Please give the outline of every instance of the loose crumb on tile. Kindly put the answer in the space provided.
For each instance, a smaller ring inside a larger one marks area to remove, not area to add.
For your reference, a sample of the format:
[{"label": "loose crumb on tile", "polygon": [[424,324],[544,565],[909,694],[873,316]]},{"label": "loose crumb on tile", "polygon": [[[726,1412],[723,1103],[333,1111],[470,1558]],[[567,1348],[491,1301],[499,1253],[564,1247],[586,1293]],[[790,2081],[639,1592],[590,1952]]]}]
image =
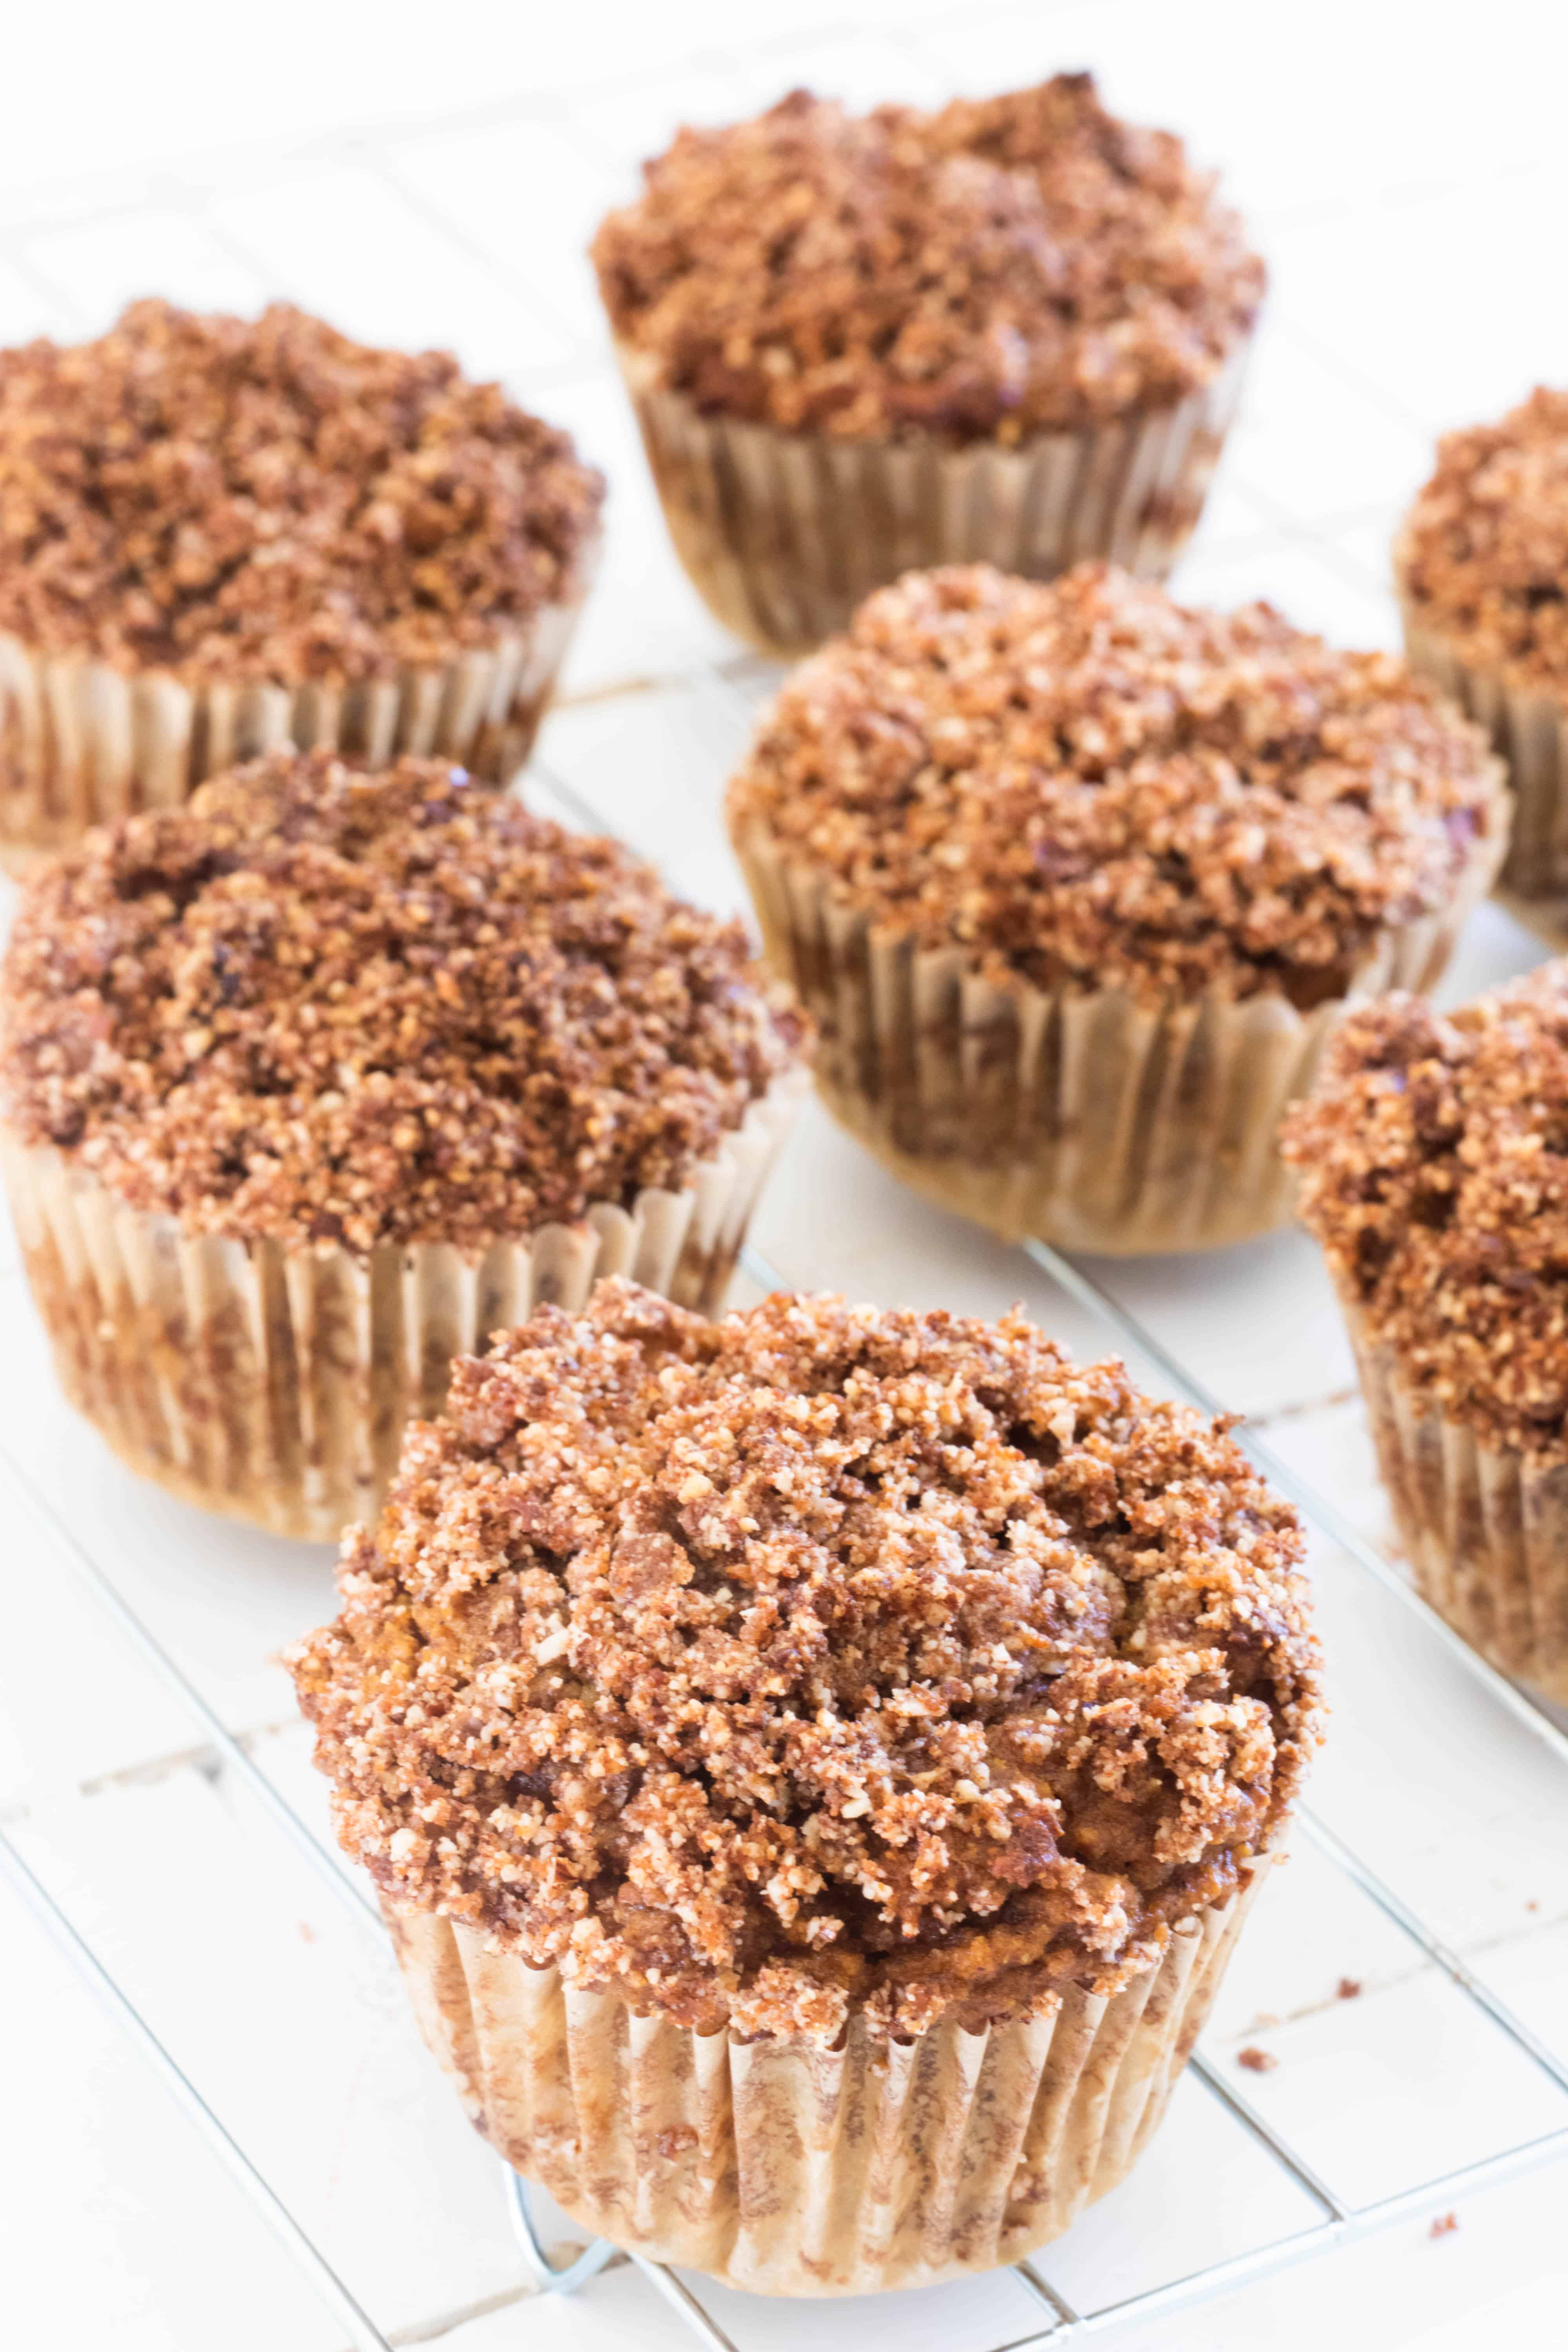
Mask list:
[{"label": "loose crumb on tile", "polygon": [[1342,1976],[1339,1981],[1336,1989],[1337,1998],[1342,2000],[1349,2000],[1359,1997],[1363,1990],[1363,1980],[1348,1976]]},{"label": "loose crumb on tile", "polygon": [[1457,2231],[1459,2226],[1457,2216],[1452,2210],[1435,2218],[1430,2225],[1429,2235],[1433,2240],[1439,2240]]},{"label": "loose crumb on tile", "polygon": [[1256,2045],[1247,2045],[1237,2053],[1237,2063],[1251,2072],[1261,2074],[1273,2070],[1279,2063],[1277,2055]]}]

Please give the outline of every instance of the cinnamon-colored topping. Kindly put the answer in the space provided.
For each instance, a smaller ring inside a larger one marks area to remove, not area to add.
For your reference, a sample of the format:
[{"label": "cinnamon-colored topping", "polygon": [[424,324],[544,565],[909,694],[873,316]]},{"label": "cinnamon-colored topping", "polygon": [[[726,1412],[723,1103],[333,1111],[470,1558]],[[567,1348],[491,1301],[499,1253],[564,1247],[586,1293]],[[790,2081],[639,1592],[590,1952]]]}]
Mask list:
[{"label": "cinnamon-colored topping", "polygon": [[643,1187],[679,1187],[790,1063],[804,1024],[753,978],[743,930],[669,898],[652,871],[613,843],[577,835],[477,786],[445,762],[408,759],[381,776],[353,772],[331,755],[281,752],[205,784],[181,808],[137,815],[98,832],[32,878],[6,955],[0,1000],[0,1103],[26,1143],[58,1145],[136,1209],[172,1211],[188,1230],[297,1242],[479,1244],[578,1216],[591,1202],[631,1203]]},{"label": "cinnamon-colored topping", "polygon": [[785,855],[829,872],[841,899],[930,946],[963,945],[989,977],[1042,986],[1119,984],[1146,996],[1279,989],[1301,1006],[1341,992],[1381,931],[1445,906],[1479,841],[1503,823],[1500,770],[1479,730],[1391,655],[1334,651],[1258,604],[1227,616],[1178,607],[1163,591],[1095,564],[1041,586],[977,565],[910,575],[866,601],[849,629],[791,676],[731,789],[730,821],[739,841],[755,827]]},{"label": "cinnamon-colored topping", "polygon": [[499,385],[468,383],[448,354],[409,355],[363,347],[289,305],[273,305],[257,321],[193,315],[148,299],[132,305],[101,340],[64,350],[47,341],[0,352],[0,627],[46,655],[89,655],[124,670],[162,667],[186,680],[361,681],[449,658],[455,648],[490,645],[547,604],[573,594],[603,497],[602,478],[576,461],[570,438],[509,403]]},{"label": "cinnamon-colored topping", "polygon": [[1396,992],[1356,1013],[1335,1033],[1313,1095],[1289,1118],[1282,1148],[1300,1171],[1300,1213],[1323,1247],[1333,1276],[1373,1342],[1391,1348],[1403,1380],[1490,1446],[1511,1448],[1536,1458],[1568,1460],[1568,960],[1554,961],[1448,1015],[1416,997]]},{"label": "cinnamon-colored topping", "polygon": [[394,1910],[437,1912],[481,1926],[504,1948],[699,2026],[832,2041],[853,2005],[879,2031],[914,2032],[947,2012],[973,2023],[1047,2008],[1065,1980],[1108,1990],[1159,1953],[1173,1924],[1226,1899],[1278,1835],[1320,1724],[1297,1517],[1258,1482],[1222,1424],[1138,1395],[1115,1362],[1078,1370],[1016,1311],[996,1325],[777,1295],[714,1326],[616,1281],[574,1319],[552,1307],[455,1369],[445,1418],[412,1427],[381,1526],[344,1540],[341,1616],[290,1659],[347,1850],[366,1863]]},{"label": "cinnamon-colored topping", "polygon": [[1521,679],[1568,695],[1568,392],[1540,388],[1498,424],[1451,433],[1439,442],[1436,469],[1417,498],[1399,537],[1394,563],[1402,588],[1423,625],[1437,632],[1468,664],[1514,673]]},{"label": "cinnamon-colored topping", "polygon": [[645,194],[603,224],[593,247],[605,300],[618,335],[704,410],[839,437],[920,435],[1005,440],[1174,403],[1212,378],[1254,322],[1266,276],[1236,214],[1214,202],[1212,179],[1191,169],[1179,139],[1119,123],[1101,108],[1090,77],[1077,73],[987,101],[958,100],[933,115],[889,106],[860,119],[798,89],[758,120],[720,131],[682,130],[668,153],[645,167]]}]

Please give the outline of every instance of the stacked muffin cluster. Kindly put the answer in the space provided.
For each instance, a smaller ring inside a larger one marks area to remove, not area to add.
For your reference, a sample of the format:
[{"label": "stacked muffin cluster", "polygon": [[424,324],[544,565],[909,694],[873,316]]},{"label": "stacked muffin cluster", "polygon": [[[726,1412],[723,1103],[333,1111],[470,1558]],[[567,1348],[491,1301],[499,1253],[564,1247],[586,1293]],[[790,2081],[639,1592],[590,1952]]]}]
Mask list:
[{"label": "stacked muffin cluster", "polygon": [[1248,1905],[1278,1855],[1322,1713],[1296,1515],[1258,1480],[1226,1425],[1140,1396],[1115,1363],[1078,1370],[1018,1313],[991,1324],[785,1297],[714,1318],[811,1061],[826,1106],[905,1181],[1001,1234],[1114,1252],[1206,1248],[1266,1233],[1300,1199],[1345,1297],[1403,1537],[1433,1601],[1500,1665],[1567,1696],[1568,982],[1559,968],[1446,1019],[1423,998],[1515,835],[1506,879],[1539,908],[1568,871],[1568,405],[1542,392],[1498,428],[1451,437],[1399,543],[1410,659],[1330,649],[1261,604],[1226,616],[1181,607],[1158,585],[1194,524],[1235,399],[1264,283],[1242,227],[1169,134],[1131,129],[1070,75],[1005,99],[857,117],[801,93],[734,129],[683,132],[594,246],[606,307],[676,547],[714,611],[758,646],[802,653],[731,782],[727,813],[772,965],[614,844],[566,832],[510,798],[592,572],[603,486],[565,437],[440,356],[372,352],[287,308],[248,323],[139,303],[98,343],[0,353],[0,846],[34,865],[0,991],[0,1141],[29,1277],[68,1393],[130,1464],[183,1497],[294,1537],[342,1538],[341,1615],[291,1657],[346,1847],[374,1876],[423,2027],[483,2131],[592,2229],[742,2284],[799,2294],[910,2284],[1026,2254],[1124,2174],[1159,2121]]}]

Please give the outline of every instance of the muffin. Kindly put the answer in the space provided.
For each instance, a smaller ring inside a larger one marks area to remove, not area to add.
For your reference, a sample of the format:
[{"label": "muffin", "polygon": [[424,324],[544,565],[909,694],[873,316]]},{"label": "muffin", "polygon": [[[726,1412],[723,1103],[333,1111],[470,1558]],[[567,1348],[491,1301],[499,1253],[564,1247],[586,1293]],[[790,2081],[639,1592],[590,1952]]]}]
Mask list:
[{"label": "muffin", "polygon": [[758,120],[720,131],[683,130],[668,153],[647,166],[642,197],[604,222],[592,248],[619,357],[673,540],[692,581],[720,621],[768,654],[798,654],[843,626],[864,594],[911,567],[980,559],[1041,579],[1097,554],[1162,579],[1193,532],[1236,401],[1266,275],[1239,223],[1170,133],[1130,128],[1104,111],[1089,76],[1075,73],[1028,90],[925,113],[888,106],[862,118],[797,90]]},{"label": "muffin", "polygon": [[1436,469],[1414,503],[1395,546],[1394,564],[1409,659],[1457,698],[1487,730],[1508,762],[1514,801],[1511,845],[1501,879],[1524,917],[1554,936],[1563,929],[1568,896],[1568,393],[1539,389],[1499,424],[1450,434],[1440,442]]},{"label": "muffin", "polygon": [[730,788],[729,819],[775,969],[791,977],[822,1027],[816,1081],[828,1108],[897,1174],[926,1194],[1011,1238],[1030,1234],[1068,1247],[1116,1253],[1209,1247],[1262,1233],[1289,1213],[1275,1131],[1348,1001],[1393,984],[1428,985],[1501,856],[1507,817],[1499,766],[1476,729],[1391,656],[1331,650],[1259,604],[1227,617],[1178,607],[1158,587],[1089,565],[1044,586],[975,566],[912,576],[867,600],[850,629],[786,681]]},{"label": "muffin", "polygon": [[570,833],[433,760],[365,775],[326,753],[279,752],[202,786],[188,802],[99,830],[31,877],[0,975],[0,1148],[28,1277],[68,1394],[130,1465],[181,1496],[289,1535],[328,1538],[381,1499],[408,1415],[439,1405],[451,1359],[546,1299],[579,1304],[598,1274],[622,1270],[691,1306],[718,1307],[755,1197],[798,1096],[802,1020],[754,978],[742,929],[681,904],[618,845]]},{"label": "muffin", "polygon": [[1346,1314],[1398,1536],[1423,1596],[1491,1664],[1568,1706],[1568,1328],[1563,1286],[1568,1258],[1568,961],[1555,961],[1447,1016],[1403,993],[1362,1009],[1338,1031],[1314,1096],[1291,1115],[1284,1150],[1300,1171],[1300,1214],[1322,1246]]},{"label": "muffin", "polygon": [[506,782],[526,756],[592,571],[603,480],[575,459],[570,439],[508,402],[498,385],[468,383],[447,354],[376,352],[282,304],[253,321],[194,316],[152,299],[133,305],[101,340],[68,350],[44,341],[0,353],[0,857],[16,871],[30,852],[75,841],[89,824],[182,801],[203,777],[275,747],[338,748],[374,767],[403,752],[451,754],[485,782]]},{"label": "muffin", "polygon": [[1152,2133],[1206,2012],[1247,1906],[1277,1855],[1321,1716],[1298,1518],[1260,1483],[1222,1423],[1140,1396],[1113,1361],[1080,1370],[1016,1312],[996,1325],[777,1295],[714,1326],[617,1280],[574,1317],[552,1307],[455,1369],[444,1417],[412,1427],[380,1527],[344,1539],[341,1616],[289,1657],[345,1848],[375,1879],[422,2029],[490,2142],[591,2231],[752,2290],[803,2295],[911,2285],[1023,2257],[1124,2176]]}]

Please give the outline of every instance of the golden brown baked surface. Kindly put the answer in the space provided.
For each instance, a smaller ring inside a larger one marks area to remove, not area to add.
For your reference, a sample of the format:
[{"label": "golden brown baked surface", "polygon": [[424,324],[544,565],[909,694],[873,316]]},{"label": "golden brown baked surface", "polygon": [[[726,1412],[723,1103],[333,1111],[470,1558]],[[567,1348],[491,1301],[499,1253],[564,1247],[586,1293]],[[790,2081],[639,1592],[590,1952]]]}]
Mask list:
[{"label": "golden brown baked surface", "polygon": [[1314,1093],[1287,1121],[1282,1149],[1300,1171],[1300,1213],[1324,1249],[1332,1274],[1374,1341],[1391,1346],[1404,1378],[1489,1444],[1546,1458],[1568,1459],[1568,961],[1556,961],[1448,1015],[1414,996],[1396,992],[1352,1015],[1334,1034]]},{"label": "golden brown baked surface", "polygon": [[1214,201],[1211,178],[1192,170],[1177,138],[1115,121],[1081,73],[986,101],[957,100],[934,115],[889,107],[860,118],[798,89],[758,120],[719,131],[683,130],[668,153],[646,166],[643,196],[603,223],[593,247],[604,298],[617,333],[702,408],[790,429],[862,438],[931,432],[960,441],[1084,425],[1135,408],[1170,405],[1213,377],[1255,319],[1266,277],[1236,214]]},{"label": "golden brown baked surface", "polygon": [[44,654],[87,654],[121,668],[163,667],[186,679],[363,681],[486,644],[578,588],[578,561],[595,528],[604,482],[576,459],[570,438],[510,403],[498,385],[468,383],[447,353],[405,354],[363,347],[289,305],[273,305],[256,320],[193,315],[149,299],[132,305],[104,338],[68,349],[44,341],[0,352],[0,627]]},{"label": "golden brown baked surface", "polygon": [[382,1522],[344,1540],[341,1617],[291,1654],[343,1839],[395,1907],[447,1913],[581,1985],[610,1984],[689,2023],[832,2040],[853,2003],[881,2031],[1028,2013],[1066,1979],[1109,1989],[1159,1951],[1172,1922],[1224,1898],[1278,1831],[1319,1729],[1318,1673],[1295,1514],[1259,1483],[1222,1425],[1137,1395],[1115,1362],[1078,1370],[1017,1312],[995,1325],[782,1296],[710,1325],[623,1281],[603,1285],[576,1319],[551,1307],[456,1369],[445,1418],[412,1428]]},{"label": "golden brown baked surface", "polygon": [[1401,585],[1422,624],[1439,633],[1462,660],[1480,667],[1507,669],[1521,680],[1568,696],[1568,392],[1541,388],[1498,423],[1450,433],[1439,442],[1436,469],[1419,494],[1402,529],[1394,558]]},{"label": "golden brown baked surface", "polygon": [[679,1186],[795,1057],[805,1024],[753,972],[742,928],[682,904],[618,845],[570,833],[436,761],[405,760],[382,775],[354,772],[330,754],[279,753],[205,784],[181,808],[136,815],[91,835],[29,882],[0,976],[0,1106],[26,1143],[58,1145],[137,1209],[171,1211],[189,1230],[349,1244],[520,1237],[598,1201],[629,1204],[644,1186]]},{"label": "golden brown baked surface", "polygon": [[931,947],[961,945],[992,979],[1021,978],[1041,987],[1119,983],[1144,996],[1279,990],[1302,1008],[1341,992],[1379,931],[1444,907],[1480,835],[1502,822],[1498,768],[1479,731],[1391,655],[1333,650],[1258,604],[1227,616],[1179,607],[1159,587],[1087,564],[1045,586],[975,565],[910,575],[866,601],[849,631],[792,674],[730,788],[729,820],[738,839],[757,824],[784,852],[830,874],[843,900]]}]

